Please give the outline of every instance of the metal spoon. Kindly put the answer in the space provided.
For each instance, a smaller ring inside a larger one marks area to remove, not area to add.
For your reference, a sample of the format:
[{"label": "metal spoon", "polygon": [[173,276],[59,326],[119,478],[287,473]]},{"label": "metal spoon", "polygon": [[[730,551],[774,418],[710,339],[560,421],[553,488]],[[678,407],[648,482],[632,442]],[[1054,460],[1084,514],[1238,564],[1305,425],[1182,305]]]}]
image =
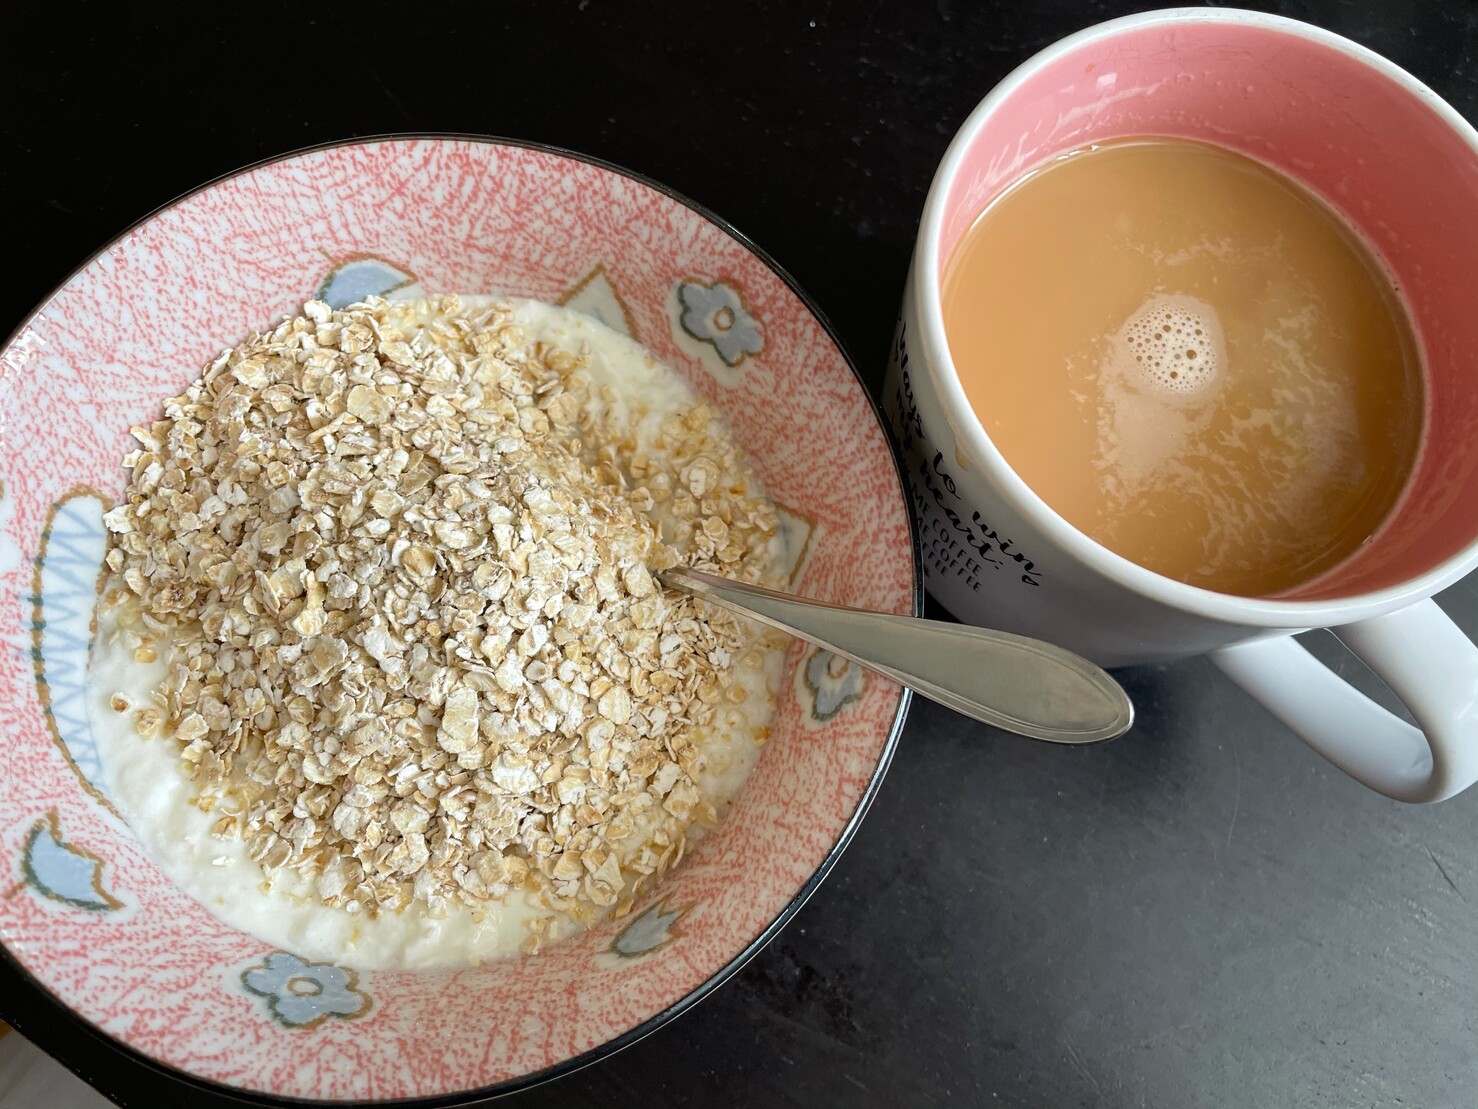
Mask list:
[{"label": "metal spoon", "polygon": [[1121,687],[1101,668],[1073,653],[1040,640],[977,627],[846,608],[778,592],[686,568],[675,568],[658,573],[660,583],[738,612],[849,659],[965,715],[1021,735],[1057,743],[1084,744],[1118,737],[1133,724],[1133,705]]}]

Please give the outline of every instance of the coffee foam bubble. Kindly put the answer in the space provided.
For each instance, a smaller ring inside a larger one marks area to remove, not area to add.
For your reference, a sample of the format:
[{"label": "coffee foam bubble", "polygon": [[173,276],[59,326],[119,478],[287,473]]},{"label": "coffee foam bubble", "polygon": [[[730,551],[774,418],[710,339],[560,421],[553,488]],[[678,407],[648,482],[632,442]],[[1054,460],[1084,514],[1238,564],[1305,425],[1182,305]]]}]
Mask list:
[{"label": "coffee foam bubble", "polygon": [[1143,385],[1182,395],[1198,393],[1210,386],[1225,369],[1225,340],[1214,310],[1196,298],[1176,295],[1157,295],[1149,299],[1127,319],[1117,335],[1133,358]]}]

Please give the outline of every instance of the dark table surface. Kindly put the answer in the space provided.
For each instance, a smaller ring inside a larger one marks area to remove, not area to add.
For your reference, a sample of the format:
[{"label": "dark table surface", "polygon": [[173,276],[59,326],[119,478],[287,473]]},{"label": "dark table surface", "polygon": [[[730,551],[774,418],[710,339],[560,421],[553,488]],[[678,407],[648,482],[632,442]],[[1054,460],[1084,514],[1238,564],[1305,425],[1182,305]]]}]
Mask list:
[{"label": "dark table surface", "polygon": [[[917,701],[892,770],[854,843],[798,919],[738,976],[699,1007],[618,1056],[502,1104],[521,1107],[945,1105],[1047,1107],[1452,1106],[1478,1105],[1478,790],[1434,808],[1407,808],[1367,792],[1321,761],[1201,660],[1122,673],[1140,713],[1131,735],[1082,751],[1031,744]],[[1049,41],[1136,5],[869,0],[750,4],[566,2],[517,4],[477,4],[305,6],[197,4],[165,19],[136,4],[35,4],[7,12],[0,80],[0,194],[13,248],[1,270],[0,331],[8,329],[88,254],[158,204],[238,165],[311,143],[385,131],[467,131],[545,140],[643,171],[718,211],[774,254],[828,312],[871,385],[877,385],[925,189],[954,128],[999,78]],[[1478,8],[1468,0],[1313,0],[1274,6],[1385,53],[1478,121]],[[1,972],[0,1016],[126,1107],[228,1105],[155,1074],[79,1030],[31,986]],[[1438,599],[1466,630],[1478,635],[1478,585],[1466,581]],[[1359,667],[1324,637],[1328,659],[1360,681]]]}]

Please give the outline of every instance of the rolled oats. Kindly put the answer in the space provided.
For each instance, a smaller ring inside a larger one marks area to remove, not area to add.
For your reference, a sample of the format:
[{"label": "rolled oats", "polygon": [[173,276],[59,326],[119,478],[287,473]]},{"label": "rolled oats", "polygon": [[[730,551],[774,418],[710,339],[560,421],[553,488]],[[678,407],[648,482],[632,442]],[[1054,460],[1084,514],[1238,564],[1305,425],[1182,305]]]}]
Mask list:
[{"label": "rolled oats", "polygon": [[[108,590],[135,658],[168,661],[152,707],[133,712],[137,732],[177,743],[204,810],[226,801],[217,833],[242,837],[268,876],[286,867],[311,880],[322,902],[370,913],[421,903],[437,915],[458,901],[475,907],[528,888],[544,908],[587,924],[609,908],[623,914],[642,885],[682,859],[692,823],[712,824],[717,814],[699,784],[703,730],[746,698],[731,669],[754,654],[763,634],[724,612],[658,589],[651,571],[680,564],[772,584],[776,515],[720,421],[701,403],[667,419],[643,442],[620,420],[610,389],[593,387],[578,352],[526,340],[500,305],[465,312],[454,296],[409,305],[373,300],[338,313],[322,303],[220,355],[156,422],[135,429],[127,500],[109,512]],[[537,950],[550,933],[547,915],[534,921],[525,949]]]}]

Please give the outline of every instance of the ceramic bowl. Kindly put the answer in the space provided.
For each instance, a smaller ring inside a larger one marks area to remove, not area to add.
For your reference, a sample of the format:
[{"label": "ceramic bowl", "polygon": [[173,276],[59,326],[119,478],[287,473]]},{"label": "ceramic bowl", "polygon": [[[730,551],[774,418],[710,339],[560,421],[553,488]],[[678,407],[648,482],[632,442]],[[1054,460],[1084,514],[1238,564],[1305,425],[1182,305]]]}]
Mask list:
[{"label": "ceramic bowl", "polygon": [[770,743],[725,822],[631,913],[531,956],[448,972],[367,970],[305,960],[221,923],[159,871],[110,803],[81,698],[103,541],[101,512],[123,490],[127,428],[150,419],[224,347],[321,297],[337,306],[404,287],[528,296],[570,305],[641,341],[723,411],[781,510],[792,588],[811,597],[898,613],[916,613],[921,595],[911,525],[897,469],[874,406],[828,327],[787,276],[731,228],[667,190],[609,165],[548,148],[459,137],[411,137],[355,142],[304,151],[223,178],[158,211],[87,262],[23,324],[0,355],[0,629],[9,648],[0,657],[0,938],[6,954],[77,1016],[146,1060],[259,1100],[448,1100],[539,1082],[625,1046],[670,1019],[734,972],[800,908],[846,844],[881,781],[908,703],[901,689],[811,647],[792,643]]}]

